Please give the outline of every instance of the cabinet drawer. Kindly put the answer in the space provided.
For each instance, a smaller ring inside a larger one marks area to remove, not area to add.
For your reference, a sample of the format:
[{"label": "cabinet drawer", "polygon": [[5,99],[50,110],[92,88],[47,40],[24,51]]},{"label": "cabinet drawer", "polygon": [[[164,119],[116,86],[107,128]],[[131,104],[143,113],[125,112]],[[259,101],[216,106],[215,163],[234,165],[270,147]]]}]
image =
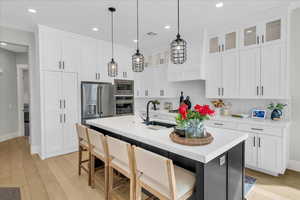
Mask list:
[{"label": "cabinet drawer", "polygon": [[227,129],[235,129],[237,128],[237,124],[233,122],[215,121],[217,120],[208,120],[210,121],[206,121],[205,124],[210,127],[224,128]]},{"label": "cabinet drawer", "polygon": [[280,137],[282,137],[282,129],[280,128],[276,128],[268,126],[259,125],[243,124],[239,124],[238,127],[238,129],[244,131],[251,132],[259,134],[265,134],[272,135]]}]

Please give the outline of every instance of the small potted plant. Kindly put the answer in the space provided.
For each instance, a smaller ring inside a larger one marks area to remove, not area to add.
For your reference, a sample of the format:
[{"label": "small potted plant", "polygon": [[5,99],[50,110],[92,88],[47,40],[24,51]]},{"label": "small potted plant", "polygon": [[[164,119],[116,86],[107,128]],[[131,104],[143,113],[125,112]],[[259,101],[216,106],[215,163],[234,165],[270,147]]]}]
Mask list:
[{"label": "small potted plant", "polygon": [[204,129],[204,121],[209,119],[209,115],[210,116],[214,114],[214,110],[210,109],[209,105],[202,105],[204,106],[198,105],[198,104],[194,106],[193,110],[188,110],[188,106],[185,104],[181,104],[178,110],[179,113],[176,118],[177,125],[177,129],[178,129],[185,132],[185,137],[192,138],[198,138],[205,137],[206,135]]},{"label": "small potted plant", "polygon": [[282,116],[283,112],[282,111],[287,104],[278,103],[275,105],[274,103],[270,103],[268,107],[269,110],[272,110],[271,117],[272,120],[280,120]]}]

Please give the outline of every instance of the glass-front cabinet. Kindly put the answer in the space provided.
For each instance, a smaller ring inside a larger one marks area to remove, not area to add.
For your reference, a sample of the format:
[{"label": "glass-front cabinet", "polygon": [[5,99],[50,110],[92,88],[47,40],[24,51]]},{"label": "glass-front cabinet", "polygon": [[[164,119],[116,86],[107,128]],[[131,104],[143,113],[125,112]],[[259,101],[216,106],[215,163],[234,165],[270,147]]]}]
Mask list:
[{"label": "glass-front cabinet", "polygon": [[281,42],[284,38],[284,31],[282,31],[286,29],[283,28],[285,24],[283,18],[276,18],[278,19],[267,20],[262,23],[243,27],[241,31],[241,43],[240,41],[241,48],[247,48],[255,46],[268,44],[273,43]]},{"label": "glass-front cabinet", "polygon": [[228,51],[237,49],[238,45],[238,31],[229,31],[222,34],[221,34],[217,36],[213,36],[209,37],[209,53],[211,54],[216,53],[220,53]]}]

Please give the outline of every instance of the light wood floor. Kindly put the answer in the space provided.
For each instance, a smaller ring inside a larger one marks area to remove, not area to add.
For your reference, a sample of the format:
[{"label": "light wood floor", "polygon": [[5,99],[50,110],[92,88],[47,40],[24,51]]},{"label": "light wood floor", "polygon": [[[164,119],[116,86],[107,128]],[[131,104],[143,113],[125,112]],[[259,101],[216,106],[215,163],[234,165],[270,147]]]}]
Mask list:
[{"label": "light wood floor", "polygon": [[[21,187],[22,200],[99,200],[104,199],[103,190],[103,177],[100,171],[97,175],[96,189],[91,189],[87,184],[87,176],[83,171],[82,176],[78,176],[77,171],[77,154],[75,153],[48,159],[43,161],[36,155],[30,155],[29,150],[29,146],[26,139],[22,137],[0,143],[0,187]],[[274,177],[253,171],[247,170],[247,174],[257,178],[257,182],[254,188],[248,197],[248,200],[300,200],[300,173],[291,171],[287,171],[285,175],[278,177]],[[118,191],[113,194],[115,199],[125,200],[129,199],[129,187],[121,187]]]}]

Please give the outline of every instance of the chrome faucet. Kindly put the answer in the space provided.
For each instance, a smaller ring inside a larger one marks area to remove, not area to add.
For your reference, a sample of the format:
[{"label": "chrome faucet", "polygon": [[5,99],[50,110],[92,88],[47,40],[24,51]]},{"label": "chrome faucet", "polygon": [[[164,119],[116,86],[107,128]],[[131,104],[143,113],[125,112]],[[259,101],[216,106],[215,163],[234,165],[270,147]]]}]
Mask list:
[{"label": "chrome faucet", "polygon": [[152,103],[155,111],[156,109],[156,102],[151,100],[149,102],[148,100],[147,107],[146,118],[145,122],[148,123],[149,123],[150,120],[149,115],[149,105]]}]

